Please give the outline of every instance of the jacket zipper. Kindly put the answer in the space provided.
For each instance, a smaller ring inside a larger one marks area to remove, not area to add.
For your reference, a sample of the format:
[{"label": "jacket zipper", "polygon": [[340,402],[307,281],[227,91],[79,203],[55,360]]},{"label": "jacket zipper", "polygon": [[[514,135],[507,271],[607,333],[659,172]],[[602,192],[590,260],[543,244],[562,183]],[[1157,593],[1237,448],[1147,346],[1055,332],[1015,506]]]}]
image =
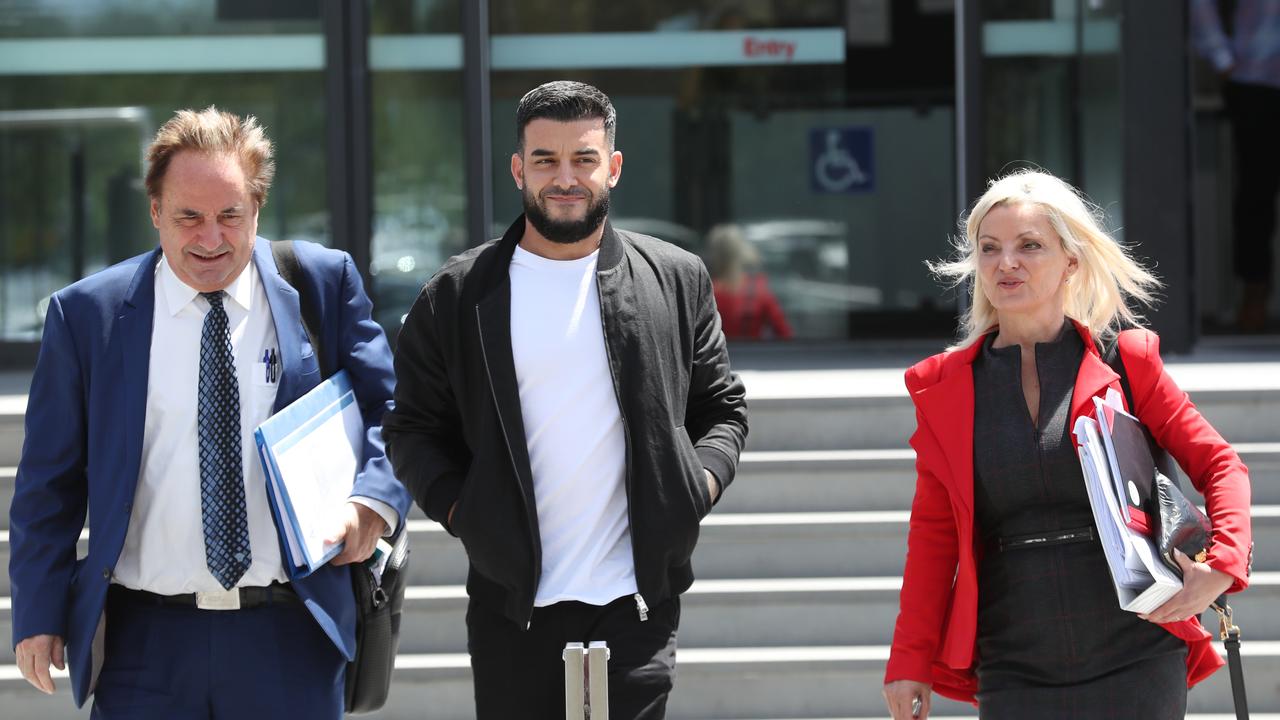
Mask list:
[{"label": "jacket zipper", "polygon": [[[601,326],[611,379],[613,383],[620,419],[623,427],[625,452],[624,487],[627,498],[628,530],[632,546],[633,568],[639,590],[640,564],[638,558],[638,544],[636,540],[633,510],[631,467],[632,463],[631,457],[632,451],[629,432],[629,428],[623,403],[619,380],[614,370],[614,354],[610,346],[606,318],[602,278],[603,273],[597,270],[597,296],[600,307]],[[640,622],[648,621],[648,608],[641,594],[638,590],[634,597]]]},{"label": "jacket zipper", "polygon": [[[479,303],[475,307],[477,323],[477,331],[479,338],[482,357],[496,412],[507,449],[516,478],[520,496],[526,512],[527,519],[532,520],[527,498],[520,485],[518,464],[514,455],[511,451],[511,442],[493,385],[492,375],[483,338],[483,333]],[[530,592],[536,596],[537,584],[537,568],[540,563],[540,548],[533,546],[533,533],[530,531],[531,549],[535,558],[531,568],[531,581]],[[531,600],[526,616],[525,630],[530,628],[533,609]]]},{"label": "jacket zipper", "polygon": [[638,615],[641,622],[647,621],[648,617],[649,609],[642,596],[639,592],[634,595]]}]

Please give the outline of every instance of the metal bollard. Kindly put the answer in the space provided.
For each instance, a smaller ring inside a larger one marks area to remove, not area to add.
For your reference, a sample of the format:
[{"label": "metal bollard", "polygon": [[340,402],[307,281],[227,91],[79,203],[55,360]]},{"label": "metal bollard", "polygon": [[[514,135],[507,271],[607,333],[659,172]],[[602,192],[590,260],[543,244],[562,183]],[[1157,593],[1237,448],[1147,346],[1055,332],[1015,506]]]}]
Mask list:
[{"label": "metal bollard", "polygon": [[608,720],[609,715],[608,670],[609,651],[605,642],[601,641],[594,641],[589,644],[587,653],[588,673],[588,689],[587,704],[591,720]]},{"label": "metal bollard", "polygon": [[564,684],[566,715],[566,720],[586,720],[587,716],[585,699],[584,676],[586,665],[586,657],[583,643],[578,642],[571,642],[566,645],[562,655],[565,667]]},{"label": "metal bollard", "polygon": [[566,720],[608,720],[608,668],[609,651],[605,642],[595,640],[585,649],[582,643],[572,642],[567,644],[562,655],[565,665],[565,690]]}]

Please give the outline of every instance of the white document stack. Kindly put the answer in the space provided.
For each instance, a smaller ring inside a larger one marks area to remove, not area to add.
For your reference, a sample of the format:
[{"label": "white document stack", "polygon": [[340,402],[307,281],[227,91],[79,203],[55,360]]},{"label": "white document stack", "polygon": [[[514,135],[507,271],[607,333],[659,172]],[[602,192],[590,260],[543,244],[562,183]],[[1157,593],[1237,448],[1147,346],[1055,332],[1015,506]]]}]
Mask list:
[{"label": "white document stack", "polygon": [[1109,431],[1104,404],[1110,412],[1122,413],[1119,394],[1109,389],[1106,400],[1094,398],[1096,415],[1079,417],[1074,428],[1084,478],[1094,517],[1120,605],[1125,610],[1137,613],[1148,613],[1159,607],[1182,588],[1181,579],[1160,561],[1155,544],[1150,537],[1132,528],[1126,523],[1125,504],[1117,492],[1124,492],[1126,484],[1121,478],[1114,453],[1110,452],[1103,438]]},{"label": "white document stack", "polygon": [[328,544],[323,540],[339,527],[340,515],[351,492],[363,455],[364,426],[359,406],[347,372],[343,369],[260,425],[255,435],[268,486],[268,499],[288,555],[284,564],[291,580],[305,577],[341,551],[343,544]]}]

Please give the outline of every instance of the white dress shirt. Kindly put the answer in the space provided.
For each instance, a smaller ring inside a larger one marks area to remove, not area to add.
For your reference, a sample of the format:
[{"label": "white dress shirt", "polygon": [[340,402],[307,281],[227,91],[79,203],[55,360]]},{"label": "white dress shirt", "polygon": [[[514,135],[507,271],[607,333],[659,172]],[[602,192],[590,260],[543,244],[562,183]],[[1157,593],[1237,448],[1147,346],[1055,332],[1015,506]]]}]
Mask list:
[{"label": "white dress shirt", "polygon": [[608,363],[596,279],[597,252],[578,260],[556,261],[517,248],[509,269],[511,285],[511,340],[525,434],[530,460],[542,554],[542,572],[534,603],[539,608],[569,599],[599,606],[637,592],[625,486],[626,448],[622,419]]},{"label": "white dress shirt", "polygon": [[[113,583],[165,595],[222,590],[207,568],[202,520],[201,485],[197,428],[199,363],[203,324],[210,304],[198,291],[179,280],[162,256],[155,272],[155,302],[146,403],[146,414],[140,471],[125,542],[114,572]],[[236,585],[248,587],[287,581],[280,553],[277,530],[266,498],[266,485],[254,438],[254,429],[271,415],[276,399],[278,378],[269,378],[263,354],[279,348],[269,303],[255,265],[252,261],[226,289],[223,304],[228,317],[239,395],[242,464],[252,564]],[[376,510],[393,530],[399,518],[392,508],[374,499],[351,498]]]}]

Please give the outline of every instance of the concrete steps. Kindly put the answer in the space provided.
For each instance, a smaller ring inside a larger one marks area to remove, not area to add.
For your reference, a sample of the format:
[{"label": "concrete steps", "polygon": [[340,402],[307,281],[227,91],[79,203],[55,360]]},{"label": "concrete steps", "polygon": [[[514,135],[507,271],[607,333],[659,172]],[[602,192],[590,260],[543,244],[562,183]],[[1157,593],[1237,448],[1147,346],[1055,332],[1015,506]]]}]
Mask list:
[{"label": "concrete steps", "polygon": [[[836,450],[894,448],[904,447],[916,424],[899,369],[858,370],[742,372],[747,389],[751,419],[750,447],[754,450]],[[1173,363],[1166,368],[1223,436],[1235,443],[1276,442],[1275,428],[1280,427],[1280,363]],[[16,466],[23,436],[22,417],[27,402],[24,396],[0,396],[0,466]]]},{"label": "concrete steps", "polygon": [[[906,446],[899,448],[870,450],[748,451],[743,454],[735,482],[715,512],[818,512],[834,510],[902,510],[910,507],[915,485],[914,452]],[[1280,476],[1280,442],[1265,443],[1238,443],[1234,446],[1254,477],[1253,500],[1255,504],[1280,505],[1280,481],[1267,481]],[[12,498],[16,466],[0,466],[0,498]],[[8,512],[0,513],[0,529],[8,529]],[[415,505],[414,518],[424,517]],[[1195,496],[1189,483],[1183,486]]]},{"label": "concrete steps", "polygon": [[[679,650],[676,689],[672,694],[668,716],[672,720],[724,718],[768,718],[788,715],[815,718],[833,718],[849,715],[884,717],[880,691],[888,646],[869,646],[734,648],[692,648]],[[398,658],[396,680],[387,708],[370,718],[421,718],[423,708],[430,707],[433,720],[465,720],[473,715],[468,657],[464,653],[425,655],[403,653]],[[87,717],[87,713],[74,711],[65,690],[65,675],[60,680],[62,698],[49,698],[32,690],[10,665],[0,670],[0,704],[15,717]],[[1274,698],[1280,671],[1280,642],[1247,642],[1244,661],[1250,690],[1250,709],[1257,713],[1280,713]],[[1229,679],[1220,671],[1189,692],[1189,712],[1214,713],[1231,707]],[[970,706],[935,697],[934,707],[939,716],[974,716]],[[716,693],[697,690],[715,687]]]},{"label": "concrete steps", "polygon": [[[704,520],[693,564],[696,576],[704,579],[836,577],[898,575],[905,559],[909,512],[897,511],[782,513],[740,513],[714,512]],[[411,563],[410,583],[431,585],[465,583],[466,564],[457,541],[435,523],[423,520],[410,524],[414,553],[431,561]],[[1260,548],[1280,546],[1280,506],[1255,506],[1253,519],[1255,543]],[[1280,570],[1280,557],[1261,552],[1255,554],[1255,571]]]},{"label": "concrete steps", "polygon": [[[748,393],[751,422],[750,447],[755,450],[832,450],[903,447],[915,426],[914,414],[904,386],[902,369],[787,371],[742,374]],[[1280,422],[1280,362],[1205,363],[1173,361],[1165,366],[1178,385],[1190,394],[1203,415],[1232,443],[1274,442]]]},{"label": "concrete steps", "polygon": [[[901,577],[844,577],[830,578],[699,580],[682,599],[681,645],[686,648],[735,647],[876,645],[889,643],[898,609],[897,598]],[[407,589],[400,647],[406,652],[422,654],[465,653],[466,645],[464,620],[467,603],[464,586],[415,586]],[[1249,590],[1230,599],[1246,639],[1280,637],[1280,615],[1273,610],[1280,606],[1280,572],[1256,573]],[[9,638],[11,619],[8,598],[0,599],[0,637]],[[12,647],[7,643],[0,647],[0,665],[14,662]],[[1216,617],[1208,612],[1203,621],[1215,628]]]},{"label": "concrete steps", "polygon": [[[704,524],[694,566],[699,579],[684,597],[677,681],[668,716],[674,720],[850,720],[885,716],[879,690],[897,606],[909,508],[914,489],[914,456],[906,442],[915,424],[898,369],[745,373],[752,418],[751,440],[734,485]],[[1224,435],[1235,442],[1254,478],[1254,518],[1257,553],[1253,587],[1232,600],[1245,634],[1246,666],[1253,718],[1280,720],[1280,612],[1280,556],[1266,550],[1280,545],[1280,363],[1241,363],[1219,366],[1200,363],[1174,363],[1169,370]],[[474,714],[464,631],[466,561],[460,543],[415,510],[411,527],[413,558],[397,675],[388,707],[372,718],[423,718],[470,718]],[[0,645],[0,718],[86,718],[89,712],[73,710],[63,677],[57,697],[45,698],[19,678],[8,642]],[[0,502],[11,497],[20,444],[23,399],[0,395]],[[1230,705],[1227,674],[1221,671],[1189,694],[1193,720],[1226,720]],[[8,577],[0,577],[0,636],[10,637]],[[976,717],[974,708],[938,700],[933,717]],[[0,565],[8,563],[7,512],[0,515]]]},{"label": "concrete steps", "polygon": [[[883,702],[880,695],[887,645],[865,646],[729,648],[686,648],[678,652],[676,691],[672,694],[668,716],[671,720],[736,717],[740,718],[794,716],[821,718],[846,715],[883,716]],[[465,654],[425,656],[406,655],[398,667],[395,703],[398,708],[433,707],[433,717],[460,718],[471,717],[469,673]],[[1251,711],[1280,713],[1276,701],[1262,699],[1270,691],[1274,698],[1275,678],[1280,678],[1280,643],[1254,643],[1245,660],[1251,691]],[[1230,706],[1229,678],[1219,672],[1189,693],[1189,709],[1193,712],[1219,711]],[[939,715],[972,714],[969,706],[936,697],[934,705]],[[460,710],[451,712],[455,698],[461,702]]]},{"label": "concrete steps", "polygon": [[[693,564],[697,577],[707,579],[841,577],[885,576],[901,574],[905,556],[909,515],[908,511],[821,512],[817,513],[734,513],[714,512],[704,520]],[[409,521],[411,551],[417,562],[411,562],[408,577],[410,585],[460,585],[466,582],[467,562],[460,542],[432,521],[421,519]],[[1253,533],[1257,548],[1280,547],[1280,505],[1253,507]],[[1255,552],[1254,571],[1280,571],[1280,553]],[[0,531],[0,563],[7,567],[10,549],[7,531]],[[0,595],[8,595],[9,583],[7,573],[0,580]],[[81,554],[87,545],[81,540]]]},{"label": "concrete steps", "polygon": [[23,439],[25,436],[23,424],[27,400],[25,395],[0,395],[0,466],[8,467],[17,465],[21,452]]}]

